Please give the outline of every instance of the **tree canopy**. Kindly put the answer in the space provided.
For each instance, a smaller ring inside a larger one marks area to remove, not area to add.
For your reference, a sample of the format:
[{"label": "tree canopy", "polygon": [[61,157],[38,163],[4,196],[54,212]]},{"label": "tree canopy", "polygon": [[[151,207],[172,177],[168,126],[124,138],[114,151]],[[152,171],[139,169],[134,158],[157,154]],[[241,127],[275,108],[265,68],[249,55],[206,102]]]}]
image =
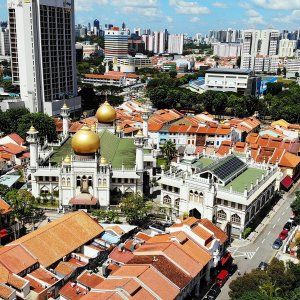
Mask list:
[{"label": "tree canopy", "polygon": [[138,194],[129,194],[128,196],[122,199],[119,205],[126,218],[127,222],[131,224],[140,225],[142,225],[144,221],[147,217],[147,215],[152,209],[152,204],[148,201],[142,196]]},{"label": "tree canopy", "polygon": [[277,258],[273,258],[269,265],[268,269],[266,271],[258,270],[252,270],[251,272],[239,277],[230,283],[230,290],[229,295],[231,299],[238,300],[248,300],[252,299],[265,300],[284,300],[299,299],[300,291],[300,265],[289,262],[286,267],[283,262],[278,260]]}]

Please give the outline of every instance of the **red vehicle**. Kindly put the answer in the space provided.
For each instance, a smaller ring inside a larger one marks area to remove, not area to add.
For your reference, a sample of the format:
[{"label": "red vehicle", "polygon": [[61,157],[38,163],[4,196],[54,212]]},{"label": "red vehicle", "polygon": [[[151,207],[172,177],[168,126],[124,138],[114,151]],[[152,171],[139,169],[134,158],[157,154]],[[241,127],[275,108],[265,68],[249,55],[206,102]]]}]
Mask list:
[{"label": "red vehicle", "polygon": [[284,229],[284,231],[283,229],[279,235],[279,237],[281,240],[285,240],[287,238],[288,234],[289,231],[286,229]]},{"label": "red vehicle", "polygon": [[223,286],[229,277],[229,273],[228,271],[223,269],[217,276],[216,279],[216,284],[217,284],[221,287]]}]

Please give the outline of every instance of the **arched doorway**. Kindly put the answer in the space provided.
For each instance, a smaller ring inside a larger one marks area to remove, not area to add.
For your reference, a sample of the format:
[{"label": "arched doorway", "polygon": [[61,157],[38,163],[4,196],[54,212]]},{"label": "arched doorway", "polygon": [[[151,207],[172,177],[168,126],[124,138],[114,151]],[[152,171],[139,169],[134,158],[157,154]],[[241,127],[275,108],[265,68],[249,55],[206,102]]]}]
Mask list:
[{"label": "arched doorway", "polygon": [[189,211],[189,217],[194,217],[198,219],[201,219],[201,213],[195,208]]}]

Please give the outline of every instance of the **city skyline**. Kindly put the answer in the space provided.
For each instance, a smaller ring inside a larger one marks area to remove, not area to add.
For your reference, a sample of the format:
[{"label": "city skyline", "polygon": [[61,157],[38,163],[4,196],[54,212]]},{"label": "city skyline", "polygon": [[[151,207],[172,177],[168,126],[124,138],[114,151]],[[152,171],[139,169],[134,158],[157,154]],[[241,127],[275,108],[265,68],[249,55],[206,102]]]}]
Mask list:
[{"label": "city skyline", "polygon": [[[283,2],[278,0],[272,1],[272,6],[270,0],[253,0],[236,4],[229,0],[217,1],[206,0],[200,1],[193,1],[167,0],[163,1],[155,0],[150,0],[143,3],[133,0],[124,0],[120,8],[119,1],[97,0],[92,0],[88,2],[83,0],[75,0],[75,23],[87,24],[88,22],[92,23],[94,19],[99,19],[102,25],[109,23],[120,27],[124,20],[127,27],[133,29],[134,27],[147,28],[154,30],[160,30],[166,28],[172,33],[185,33],[192,35],[198,32],[205,34],[210,30],[215,30],[228,28],[239,29],[257,28],[256,29],[270,28],[294,30],[297,29],[297,19],[300,15],[300,2],[296,0],[291,0]],[[7,3],[5,2],[0,5],[0,20],[7,21]]]}]

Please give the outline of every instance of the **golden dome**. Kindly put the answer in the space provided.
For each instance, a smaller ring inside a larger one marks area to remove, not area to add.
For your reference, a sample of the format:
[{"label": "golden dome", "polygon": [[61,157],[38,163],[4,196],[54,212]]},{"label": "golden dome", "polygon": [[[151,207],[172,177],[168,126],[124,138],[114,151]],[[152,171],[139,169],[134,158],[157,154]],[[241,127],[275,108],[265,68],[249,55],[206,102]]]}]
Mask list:
[{"label": "golden dome", "polygon": [[69,109],[65,101],[64,104],[62,108],[63,109]]},{"label": "golden dome", "polygon": [[31,126],[28,132],[29,133],[37,133],[37,131],[34,126]]},{"label": "golden dome", "polygon": [[135,136],[135,137],[142,138],[144,137],[142,132],[140,129]]},{"label": "golden dome", "polygon": [[98,109],[96,113],[96,116],[99,122],[104,123],[108,123],[113,122],[116,118],[116,111],[106,100]]},{"label": "golden dome", "polygon": [[108,164],[108,163],[105,157],[103,155],[100,160],[100,164]]},{"label": "golden dome", "polygon": [[88,125],[84,124],[80,130],[72,137],[72,142],[71,140],[72,147],[75,153],[80,154],[87,154],[94,153],[99,149],[100,145],[100,139],[98,135],[95,132],[91,131],[91,129]]},{"label": "golden dome", "polygon": [[63,161],[63,163],[68,164],[72,163],[71,162],[71,159],[69,155],[67,155]]}]

